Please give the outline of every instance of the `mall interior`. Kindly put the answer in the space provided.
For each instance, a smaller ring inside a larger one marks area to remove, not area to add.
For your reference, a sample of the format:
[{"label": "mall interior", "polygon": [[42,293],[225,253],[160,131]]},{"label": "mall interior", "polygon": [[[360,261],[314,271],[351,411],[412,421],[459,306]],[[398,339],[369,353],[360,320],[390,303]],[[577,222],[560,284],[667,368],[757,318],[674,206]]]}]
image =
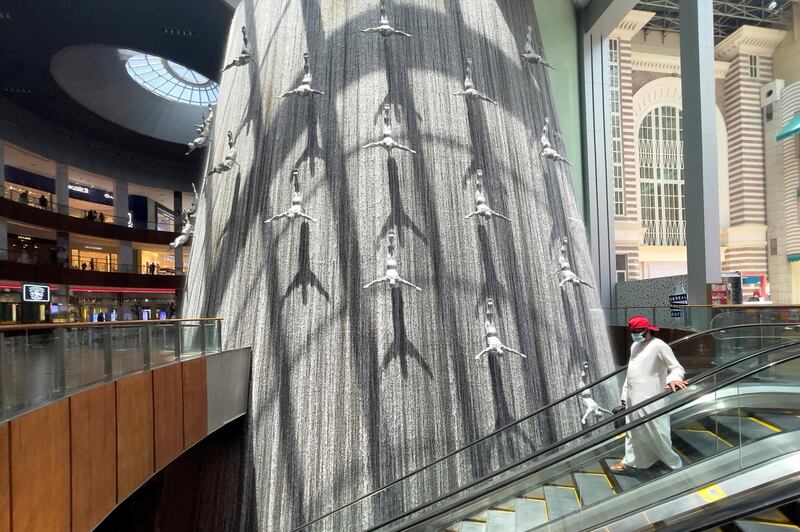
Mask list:
[{"label": "mall interior", "polygon": [[439,531],[446,532],[702,530],[733,532],[800,530],[800,0],[147,0],[107,2],[0,2],[0,531]]}]

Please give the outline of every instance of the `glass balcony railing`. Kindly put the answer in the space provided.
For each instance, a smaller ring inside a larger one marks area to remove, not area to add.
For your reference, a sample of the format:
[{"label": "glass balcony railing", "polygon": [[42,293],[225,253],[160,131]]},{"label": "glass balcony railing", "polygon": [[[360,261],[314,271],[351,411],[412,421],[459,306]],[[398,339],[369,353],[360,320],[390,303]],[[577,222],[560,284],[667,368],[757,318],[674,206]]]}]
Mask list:
[{"label": "glass balcony railing", "polygon": [[56,203],[54,194],[40,191],[30,192],[14,188],[7,182],[0,190],[4,198],[35,208],[95,222],[113,224],[126,227],[152,230],[157,231],[177,232],[181,229],[176,227],[176,222],[172,220],[163,220],[156,222],[135,222],[127,216],[121,217],[99,213],[90,209],[83,209]]},{"label": "glass balcony railing", "polygon": [[221,319],[209,318],[151,321],[110,322],[87,324],[52,324],[9,326],[0,326],[0,422],[28,410],[58,399],[92,385],[176,361],[221,352]]},{"label": "glass balcony railing", "polygon": [[182,275],[186,273],[186,268],[177,268],[173,265],[166,267],[157,267],[144,264],[128,264],[120,263],[114,260],[99,260],[83,257],[77,260],[73,258],[69,260],[59,256],[56,250],[42,250],[38,253],[31,253],[27,251],[0,249],[0,261],[14,262],[23,265],[42,265],[57,266],[68,269],[87,271],[165,275]]},{"label": "glass balcony railing", "polygon": [[766,304],[727,305],[690,305],[678,307],[662,306],[636,306],[603,308],[608,325],[617,326],[627,326],[627,320],[636,315],[642,315],[660,326],[691,331],[701,331],[737,325],[789,323],[796,323],[800,326],[800,306]]}]

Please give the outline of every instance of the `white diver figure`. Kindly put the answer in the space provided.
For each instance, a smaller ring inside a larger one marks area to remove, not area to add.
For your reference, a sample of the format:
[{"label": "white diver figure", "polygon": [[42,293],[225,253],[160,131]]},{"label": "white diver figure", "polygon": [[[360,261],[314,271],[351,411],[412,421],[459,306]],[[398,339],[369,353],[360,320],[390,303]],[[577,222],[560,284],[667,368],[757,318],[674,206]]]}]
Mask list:
[{"label": "white diver figure", "polygon": [[214,174],[221,174],[232,169],[234,165],[241,167],[236,160],[237,156],[237,151],[234,145],[233,135],[231,131],[228,131],[227,135],[229,148],[222,162],[219,163],[205,176],[208,177]]},{"label": "white diver figure", "polygon": [[388,249],[385,267],[385,275],[363,286],[363,289],[367,289],[375,285],[383,283],[387,283],[391,289],[399,288],[399,285],[406,285],[420,291],[423,289],[400,277],[398,270],[398,262],[396,256],[396,234],[394,228],[388,231],[388,242],[387,249]]},{"label": "white diver figure", "polygon": [[232,67],[236,67],[243,66],[251,61],[252,57],[252,54],[249,48],[249,44],[247,36],[245,27],[243,26],[241,30],[243,38],[243,46],[241,50],[239,55],[224,67],[220,72],[224,72]]},{"label": "white diver figure", "polygon": [[481,170],[477,170],[475,198],[475,210],[463,218],[468,219],[474,216],[480,216],[491,220],[495,216],[511,222],[509,218],[491,209],[488,204],[482,189],[483,171]]},{"label": "white diver figure", "polygon": [[542,147],[540,152],[540,156],[555,162],[563,162],[570,166],[574,166],[572,164],[551,147],[552,146],[549,139],[549,117],[545,117],[545,123],[540,140]]},{"label": "white diver figure", "polygon": [[286,92],[279,97],[282,98],[292,96],[306,96],[318,94],[319,95],[324,95],[324,93],[318,90],[312,89],[311,85],[312,81],[312,77],[309,64],[309,53],[303,53],[304,63],[304,75],[299,86],[292,90]]},{"label": "white diver figure", "polygon": [[569,263],[567,247],[568,241],[568,237],[563,237],[559,251],[559,269],[558,273],[561,278],[559,285],[559,287],[563,287],[567,283],[571,283],[577,285],[584,285],[592,288],[592,285],[582,279],[576,274],[572,270],[571,264]]},{"label": "white diver figure", "polygon": [[533,45],[533,35],[532,37],[533,30],[532,26],[527,26],[527,36],[524,50],[521,55],[526,62],[533,64],[540,64],[551,69],[555,68],[550,64],[539,54],[537,54]]},{"label": "white diver figure", "polygon": [[472,77],[472,58],[466,58],[467,65],[466,70],[466,74],[464,82],[464,90],[453,94],[457,96],[462,96],[468,99],[479,99],[497,105],[498,102],[479,92],[475,87]]},{"label": "white diver figure", "polygon": [[[602,407],[593,399],[590,389],[587,389],[580,392],[581,401],[585,409],[584,414],[581,419],[581,424],[585,425],[591,415],[597,420],[603,416],[603,414],[613,414],[610,410]],[[583,368],[579,384],[579,388],[583,388],[587,385],[589,364],[586,360],[583,364]]]},{"label": "white diver figure", "polygon": [[198,193],[196,187],[194,183],[192,183],[193,195],[193,199],[191,205],[189,209],[185,209],[183,212],[190,216],[194,216],[196,214],[199,204],[199,198]]},{"label": "white diver figure", "polygon": [[302,206],[303,198],[300,191],[299,180],[299,171],[295,168],[292,172],[292,176],[294,191],[292,197],[292,205],[289,210],[274,216],[266,220],[264,223],[270,223],[278,219],[285,218],[291,221],[297,218],[302,218],[316,223],[318,221],[305,213]]},{"label": "white diver figure", "polygon": [[203,123],[195,126],[198,136],[186,145],[188,145],[188,150],[185,155],[189,155],[191,153],[196,149],[204,148],[207,144],[209,139],[208,127],[206,123],[206,119],[203,115]]},{"label": "white diver figure", "polygon": [[497,335],[497,330],[494,321],[494,304],[493,299],[488,298],[486,303],[485,332],[487,347],[475,356],[475,360],[486,354],[493,354],[502,355],[505,351],[527,358],[526,355],[503,344],[499,339]]},{"label": "white diver figure", "polygon": [[383,136],[381,140],[362,146],[362,149],[366,149],[378,147],[384,148],[390,156],[393,149],[397,149],[411,153],[416,155],[416,151],[408,147],[398,143],[392,138],[393,132],[390,117],[390,104],[385,104],[383,108],[384,121]]},{"label": "white diver figure", "polygon": [[394,29],[389,23],[387,15],[386,16],[385,0],[380,0],[380,21],[379,26],[367,28],[360,31],[363,33],[379,33],[382,37],[387,38],[393,36],[411,37],[412,35],[402,31]]},{"label": "white diver figure", "polygon": [[172,249],[177,249],[187,243],[191,236],[193,236],[194,227],[190,218],[188,211],[184,210],[182,214],[182,221],[183,223],[180,235],[168,245]]}]

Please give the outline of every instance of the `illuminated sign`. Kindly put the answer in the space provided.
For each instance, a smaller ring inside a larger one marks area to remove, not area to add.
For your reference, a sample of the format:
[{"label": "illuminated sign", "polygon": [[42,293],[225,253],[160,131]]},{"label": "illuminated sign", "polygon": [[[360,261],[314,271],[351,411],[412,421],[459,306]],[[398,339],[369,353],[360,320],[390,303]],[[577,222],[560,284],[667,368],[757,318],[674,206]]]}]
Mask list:
[{"label": "illuminated sign", "polygon": [[82,193],[87,194],[89,193],[89,188],[81,185],[72,184],[68,184],[68,189],[73,191]]},{"label": "illuminated sign", "polygon": [[46,285],[22,284],[23,296],[23,301],[28,302],[41,303],[50,302],[50,287]]}]

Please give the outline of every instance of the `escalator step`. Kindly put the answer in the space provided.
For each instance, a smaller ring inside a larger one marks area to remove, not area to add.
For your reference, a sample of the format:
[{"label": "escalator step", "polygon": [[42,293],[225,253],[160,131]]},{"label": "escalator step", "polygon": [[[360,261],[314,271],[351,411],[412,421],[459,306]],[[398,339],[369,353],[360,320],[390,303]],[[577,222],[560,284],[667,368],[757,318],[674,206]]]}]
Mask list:
[{"label": "escalator step", "polygon": [[463,521],[458,524],[457,529],[458,532],[487,532],[486,524],[481,522]]},{"label": "escalator step", "polygon": [[544,489],[548,513],[550,519],[556,519],[579,509],[579,503],[577,497],[577,493],[575,488],[555,486],[545,486]]},{"label": "escalator step", "polygon": [[[711,422],[715,421],[719,424],[721,435],[728,436],[727,440],[738,439],[734,435],[741,434],[743,442],[747,442],[760,439],[774,434],[777,432],[768,426],[748,417],[730,416],[711,416]],[[726,431],[730,434],[721,434]]]},{"label": "escalator step", "polygon": [[792,524],[776,523],[761,521],[738,520],[734,523],[744,532],[771,532],[782,531],[789,532],[793,530],[800,530],[797,526]]},{"label": "escalator step", "polygon": [[488,515],[488,519],[485,530],[488,532],[515,532],[516,522],[515,511],[495,510],[489,510]]},{"label": "escalator step", "polygon": [[[642,480],[639,479],[637,475],[638,471],[629,472],[617,474],[613,474],[616,481],[622,490],[627,490],[635,487],[641,484]],[[609,468],[620,461],[619,459],[607,459],[606,462]]]},{"label": "escalator step", "polygon": [[608,478],[603,474],[577,473],[575,475],[580,495],[584,505],[590,505],[613,496],[614,492]]},{"label": "escalator step", "polygon": [[783,414],[777,414],[761,412],[757,412],[753,417],[760,419],[784,431],[791,431],[800,430],[800,419],[797,415]]},{"label": "escalator step", "polygon": [[683,454],[687,456],[690,460],[694,461],[709,457],[723,451],[730,449],[731,445],[718,437],[710,431],[706,430],[694,430],[680,429],[673,432],[673,444],[678,447]]},{"label": "escalator step", "polygon": [[545,500],[525,499],[517,499],[516,506],[516,520],[517,530],[528,530],[545,523],[549,520]]}]

